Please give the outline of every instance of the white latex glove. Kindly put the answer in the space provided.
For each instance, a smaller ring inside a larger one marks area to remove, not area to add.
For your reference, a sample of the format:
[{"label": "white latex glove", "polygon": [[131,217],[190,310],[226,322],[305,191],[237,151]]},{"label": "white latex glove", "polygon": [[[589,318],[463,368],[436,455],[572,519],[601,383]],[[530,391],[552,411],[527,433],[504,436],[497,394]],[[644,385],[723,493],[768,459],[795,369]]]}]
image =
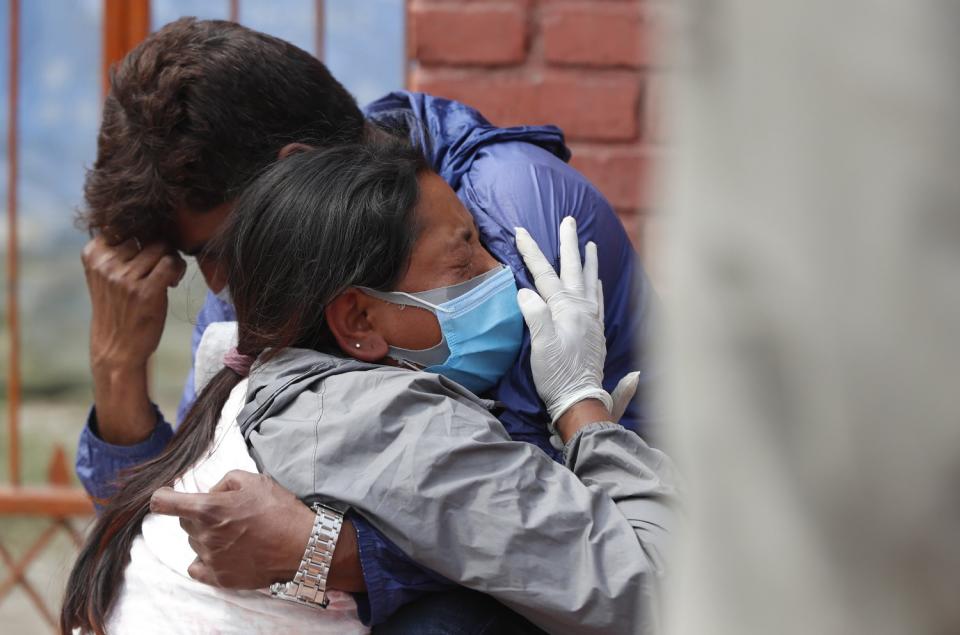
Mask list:
[{"label": "white latex glove", "polygon": [[613,422],[619,422],[630,402],[634,397],[638,389],[639,381],[640,371],[634,371],[624,376],[618,383],[612,394],[613,407],[611,413]]},{"label": "white latex glove", "polygon": [[518,304],[531,334],[531,364],[534,383],[553,423],[569,408],[582,400],[592,398],[601,401],[611,413],[611,421],[618,421],[637,388],[639,373],[630,373],[620,381],[612,397],[602,388],[603,372],[606,354],[602,284],[599,280],[596,245],[590,241],[586,246],[586,255],[582,267],[575,220],[567,216],[560,224],[560,273],[559,277],[527,231],[521,228],[516,228],[516,244],[540,294],[524,288],[518,292]]}]

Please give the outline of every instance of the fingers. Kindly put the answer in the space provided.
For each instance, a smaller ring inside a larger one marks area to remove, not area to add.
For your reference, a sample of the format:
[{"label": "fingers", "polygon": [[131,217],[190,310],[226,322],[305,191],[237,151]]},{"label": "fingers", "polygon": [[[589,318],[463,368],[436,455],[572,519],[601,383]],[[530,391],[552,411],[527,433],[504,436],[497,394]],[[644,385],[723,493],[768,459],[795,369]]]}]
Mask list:
[{"label": "fingers", "polygon": [[559,228],[560,244],[560,278],[565,288],[579,296],[583,295],[584,287],[584,279],[582,269],[576,222],[573,217],[567,216],[562,221]]},{"label": "fingers", "polygon": [[192,534],[188,534],[188,543],[191,549],[197,556],[196,560],[202,562],[204,557],[207,555],[203,546]]},{"label": "fingers", "polygon": [[242,489],[246,485],[256,479],[259,475],[241,470],[231,470],[216,484],[209,490],[210,493],[221,492],[234,491]]},{"label": "fingers", "polygon": [[562,283],[551,265],[546,259],[539,247],[526,230],[521,228],[516,228],[516,242],[518,250],[523,258],[525,264],[532,276],[536,287],[543,299],[548,299],[558,292],[562,290]]},{"label": "fingers", "polygon": [[603,281],[598,279],[597,282],[596,300],[599,319],[600,324],[605,327],[605,303],[603,291]]},{"label": "fingers", "polygon": [[161,257],[145,279],[152,284],[163,285],[166,287],[174,287],[178,285],[186,270],[186,264],[182,257],[175,253],[167,253]]},{"label": "fingers", "polygon": [[531,334],[531,340],[542,337],[553,338],[555,334],[551,312],[548,306],[542,298],[529,289],[521,289],[518,293],[517,299],[520,310]]},{"label": "fingers", "polygon": [[612,401],[611,416],[613,422],[618,422],[623,415],[630,402],[636,394],[639,382],[640,372],[636,371],[628,374],[621,379],[612,393]]},{"label": "fingers", "polygon": [[591,241],[585,245],[585,256],[582,274],[584,285],[584,297],[588,299],[593,299],[597,297],[597,289],[599,281],[598,274],[598,267],[597,248],[595,243]]},{"label": "fingers", "polygon": [[84,247],[81,253],[81,260],[88,276],[93,272],[101,269],[115,261],[122,261],[115,248],[109,245],[103,236],[99,235],[90,240]]},{"label": "fingers", "polygon": [[188,573],[190,577],[200,582],[213,586],[218,586],[216,578],[210,568],[198,557],[193,562],[188,568]]},{"label": "fingers", "polygon": [[140,251],[137,241],[134,239],[129,239],[124,242],[110,248],[120,260],[126,262],[136,257]]},{"label": "fingers", "polygon": [[84,247],[81,258],[89,281],[91,276],[110,281],[116,285],[136,285],[137,281],[154,276],[151,282],[160,286],[161,289],[178,284],[186,270],[186,262],[165,243],[157,242],[140,249],[137,241],[131,239],[117,245],[110,245],[103,236],[97,236]]},{"label": "fingers", "polygon": [[129,262],[137,256],[141,251],[135,239],[130,239],[115,245],[110,243],[103,235],[98,235],[89,241],[85,246],[82,252],[82,260],[86,266],[91,267],[101,266],[108,261],[123,263]]},{"label": "fingers", "polygon": [[148,275],[154,268],[161,258],[170,253],[170,249],[162,243],[152,243],[141,250],[128,260],[128,275],[136,279],[142,278]]},{"label": "fingers", "polygon": [[150,504],[150,511],[156,514],[176,516],[186,519],[202,521],[210,516],[211,504],[214,495],[208,494],[199,494],[178,492],[169,487],[164,487],[155,491],[151,497]]}]

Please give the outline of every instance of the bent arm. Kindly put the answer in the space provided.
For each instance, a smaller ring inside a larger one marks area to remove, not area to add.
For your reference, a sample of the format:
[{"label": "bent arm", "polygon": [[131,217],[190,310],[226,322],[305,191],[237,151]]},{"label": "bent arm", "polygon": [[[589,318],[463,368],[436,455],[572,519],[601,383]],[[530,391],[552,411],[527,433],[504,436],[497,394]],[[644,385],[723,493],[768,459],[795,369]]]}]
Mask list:
[{"label": "bent arm", "polygon": [[627,431],[621,425],[608,422],[598,422],[582,429],[564,448],[564,462],[589,489],[608,495],[632,527],[646,555],[649,564],[657,575],[663,572],[673,529],[676,523],[674,505],[670,504],[676,496],[676,477],[671,462],[663,453],[651,448],[638,436]]},{"label": "bent arm", "polygon": [[[456,583],[491,595],[543,628],[557,632],[600,633],[641,631],[649,616],[647,603],[662,568],[662,553],[673,524],[674,480],[669,460],[632,433],[611,423],[586,426],[566,446],[569,468],[558,464],[532,445],[511,441],[498,421],[458,387],[434,375],[395,371],[390,378],[377,378],[378,393],[361,405],[329,381],[324,394],[325,414],[321,421],[295,410],[264,420],[248,438],[259,466],[299,497],[317,495],[350,505],[417,562]],[[337,404],[351,404],[340,420]]]},{"label": "bent arm", "polygon": [[[158,407],[147,400],[152,432],[137,443],[110,443],[102,436],[99,427],[97,404],[91,409],[79,439],[75,467],[78,478],[99,507],[99,502],[108,498],[114,493],[119,474],[124,471],[159,455],[166,446],[173,434],[173,426],[167,422]],[[191,361],[195,356],[197,347],[207,326],[213,322],[233,319],[232,308],[219,302],[213,294],[209,293],[198,315],[193,334]],[[193,362],[185,385],[178,413],[179,422],[197,397],[193,385]],[[131,381],[138,381],[136,377],[131,377]]]},{"label": "bent arm", "polygon": [[[412,557],[457,582],[493,596],[544,629],[553,632],[603,633],[648,632],[653,621],[651,597],[656,594],[658,578],[664,573],[664,557],[675,522],[673,504],[676,496],[672,466],[665,456],[616,423],[596,423],[581,429],[564,448],[566,470],[529,446],[488,448],[482,462],[489,465],[486,510],[476,501],[465,507],[475,492],[455,488],[429,505],[436,510],[435,522],[444,528],[435,545],[410,532],[414,539],[404,544]],[[451,462],[468,457],[481,464],[476,448],[463,446],[452,454]],[[529,474],[518,481],[516,474]]]}]

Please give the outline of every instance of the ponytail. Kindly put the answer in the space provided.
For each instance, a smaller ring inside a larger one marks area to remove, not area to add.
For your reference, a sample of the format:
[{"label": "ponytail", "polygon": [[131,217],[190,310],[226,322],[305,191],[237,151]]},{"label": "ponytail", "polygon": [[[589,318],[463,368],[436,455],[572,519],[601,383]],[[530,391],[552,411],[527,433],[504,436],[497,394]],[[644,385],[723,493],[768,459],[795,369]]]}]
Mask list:
[{"label": "ponytail", "polygon": [[[260,351],[259,364],[290,346],[320,351],[337,346],[323,317],[326,306],[348,286],[364,286],[389,291],[407,268],[418,231],[415,210],[420,194],[418,176],[428,168],[422,153],[404,140],[330,147],[293,154],[271,166],[245,188],[217,240],[214,250],[225,268],[238,322],[238,339],[244,352]],[[100,635],[121,587],[132,544],[139,532],[154,491],[174,481],[202,457],[212,443],[222,408],[240,377],[234,370],[223,369],[206,386],[163,454],[124,474],[126,478],[94,524],[69,577],[60,622],[64,634],[76,627]]]},{"label": "ponytail", "polygon": [[225,367],[209,382],[191,408],[166,449],[158,456],[126,472],[117,492],[107,503],[91,529],[68,578],[60,619],[60,630],[65,635],[78,628],[85,633],[104,634],[108,615],[123,583],[124,571],[129,561],[132,543],[140,532],[143,519],[147,515],[152,494],[161,487],[170,486],[204,455],[211,445],[221,412],[231,392],[241,379],[240,375]]}]

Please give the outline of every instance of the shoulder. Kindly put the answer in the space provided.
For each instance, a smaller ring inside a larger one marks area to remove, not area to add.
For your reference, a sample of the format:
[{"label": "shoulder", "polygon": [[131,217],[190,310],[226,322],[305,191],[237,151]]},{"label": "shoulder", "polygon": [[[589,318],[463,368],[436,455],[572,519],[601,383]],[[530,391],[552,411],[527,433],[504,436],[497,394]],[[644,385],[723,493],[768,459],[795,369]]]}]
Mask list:
[{"label": "shoulder", "polygon": [[348,411],[353,415],[359,414],[369,420],[376,420],[389,427],[393,422],[406,417],[414,416],[425,421],[433,417],[463,416],[469,418],[492,417],[488,409],[493,403],[480,398],[458,384],[438,374],[386,366],[379,366],[370,369],[339,374],[328,377],[318,389],[323,390],[325,415],[335,418]]},{"label": "shoulder", "polygon": [[621,222],[604,196],[582,174],[553,154],[536,145],[517,141],[494,144],[483,150],[474,162],[458,194],[476,218],[488,247],[499,257],[517,265],[516,270],[523,270],[518,256],[513,258],[513,227],[526,227],[551,262],[558,265],[559,225],[564,217],[573,215],[578,225],[578,234],[582,245],[589,241],[596,241],[604,260],[613,260],[624,266],[636,256]]},{"label": "shoulder", "polygon": [[461,386],[438,374],[346,360],[311,351],[289,350],[252,372],[247,408],[242,416],[245,428],[265,429],[278,426],[283,427],[299,422],[309,426],[323,419],[324,425],[336,426],[342,423],[351,430],[350,435],[376,434],[380,435],[413,418],[425,423],[433,419],[495,419],[489,412],[490,402],[481,399]]},{"label": "shoulder", "polygon": [[477,443],[498,443],[511,440],[502,423],[490,412],[494,402],[481,399],[460,385],[438,374],[388,367],[334,376],[324,381],[322,397],[322,415],[319,424],[325,431],[325,437],[319,444],[322,453],[333,454],[350,447],[350,452],[369,460],[396,452],[407,456],[432,457],[444,455],[454,448]]},{"label": "shoulder", "polygon": [[515,184],[529,182],[531,175],[538,173],[545,175],[565,185],[592,188],[591,184],[579,172],[553,153],[536,144],[520,141],[506,141],[487,145],[478,152],[471,165],[469,175],[475,186],[495,182],[502,185],[501,180],[506,178],[506,182]]},{"label": "shoulder", "polygon": [[257,466],[300,496],[318,490],[319,474],[331,475],[341,468],[344,474],[355,474],[358,466],[389,462],[405,456],[433,456],[442,449],[477,441],[504,441],[510,438],[499,422],[484,406],[484,402],[461,387],[435,374],[388,367],[377,367],[333,374],[305,382],[282,397],[282,402],[270,408],[247,429],[247,439]]},{"label": "shoulder", "polygon": [[460,194],[466,203],[496,216],[503,216],[501,220],[512,228],[519,222],[531,223],[531,213],[540,217],[531,229],[540,224],[548,226],[558,223],[566,215],[592,215],[601,210],[613,212],[605,198],[582,174],[552,153],[536,145],[519,141],[513,141],[488,145],[477,156],[462,183]]}]

